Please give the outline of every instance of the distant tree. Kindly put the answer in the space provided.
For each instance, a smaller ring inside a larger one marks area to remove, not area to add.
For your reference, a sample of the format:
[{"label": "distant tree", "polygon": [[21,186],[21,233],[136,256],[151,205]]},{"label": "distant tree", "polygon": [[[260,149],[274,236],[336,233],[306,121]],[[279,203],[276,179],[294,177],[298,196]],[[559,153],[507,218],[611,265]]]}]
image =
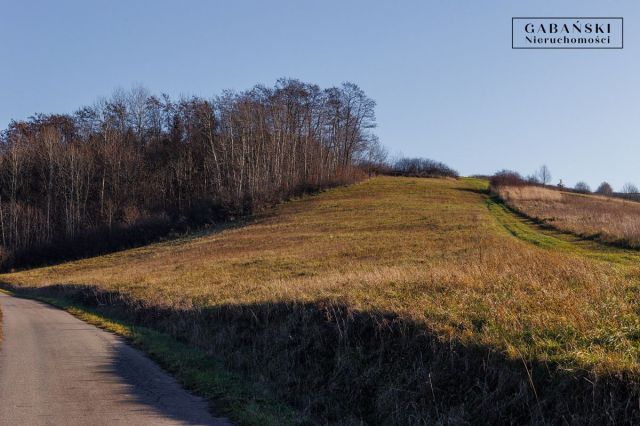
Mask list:
[{"label": "distant tree", "polygon": [[638,188],[635,184],[628,182],[624,184],[622,188],[622,193],[627,194],[635,194],[639,192]]},{"label": "distant tree", "polygon": [[550,182],[552,177],[548,167],[546,165],[542,165],[539,170],[538,173],[538,177],[541,183],[545,185],[549,183]]},{"label": "distant tree", "polygon": [[447,177],[458,178],[459,175],[457,171],[440,162],[423,158],[401,158],[394,163],[392,170],[392,172],[397,175],[420,177]]},{"label": "distant tree", "polygon": [[596,193],[603,195],[612,195],[613,193],[613,189],[609,183],[607,182],[602,182],[599,186],[596,191]]},{"label": "distant tree", "polygon": [[558,185],[557,183],[558,188],[563,188],[565,187],[563,182],[562,179],[560,179]]},{"label": "distant tree", "polygon": [[577,183],[576,184],[574,188],[577,192],[584,193],[589,193],[591,192],[591,188],[590,187],[586,182],[582,181],[581,181]]}]

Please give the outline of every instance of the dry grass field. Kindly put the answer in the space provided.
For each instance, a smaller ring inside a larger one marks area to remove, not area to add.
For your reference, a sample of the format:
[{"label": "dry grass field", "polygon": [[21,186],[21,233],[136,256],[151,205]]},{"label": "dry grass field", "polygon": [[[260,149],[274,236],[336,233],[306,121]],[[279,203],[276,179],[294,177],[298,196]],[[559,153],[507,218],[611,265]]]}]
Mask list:
[{"label": "dry grass field", "polygon": [[536,186],[522,186],[520,187],[501,187],[496,190],[499,197],[503,199],[510,207],[530,217],[561,230],[590,238],[595,238],[603,242],[612,243],[633,247],[640,247],[640,203],[633,201],[610,197],[563,192]]},{"label": "dry grass field", "polygon": [[[639,419],[640,315],[640,270],[634,253],[604,247],[600,258],[600,246],[578,247],[524,223],[489,200],[486,181],[381,177],[288,202],[243,226],[70,263],[3,275],[0,280],[13,288],[65,296],[116,316],[171,334],[206,351],[244,379],[293,408],[304,421],[321,424],[550,423],[585,423],[627,422]],[[517,196],[514,206],[532,205],[559,206],[567,195],[546,201]],[[623,205],[612,214],[627,214],[628,203],[586,198],[584,204]]]}]

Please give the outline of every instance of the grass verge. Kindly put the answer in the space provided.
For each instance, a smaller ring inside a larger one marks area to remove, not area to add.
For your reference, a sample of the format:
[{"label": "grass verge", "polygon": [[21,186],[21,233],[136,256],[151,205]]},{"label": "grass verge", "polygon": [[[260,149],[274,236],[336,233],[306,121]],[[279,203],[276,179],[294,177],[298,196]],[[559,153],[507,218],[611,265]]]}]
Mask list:
[{"label": "grass verge", "polygon": [[180,383],[188,389],[210,401],[214,407],[216,416],[227,415],[238,425],[287,425],[304,423],[304,419],[292,409],[284,404],[271,399],[258,389],[254,389],[237,375],[226,370],[221,363],[201,350],[185,344],[168,335],[146,327],[133,325],[125,321],[107,317],[93,309],[81,305],[64,298],[41,296],[0,289],[4,293],[17,297],[25,297],[44,302],[64,310],[88,323],[125,338],[129,343],[146,354],[166,370],[175,376]]}]

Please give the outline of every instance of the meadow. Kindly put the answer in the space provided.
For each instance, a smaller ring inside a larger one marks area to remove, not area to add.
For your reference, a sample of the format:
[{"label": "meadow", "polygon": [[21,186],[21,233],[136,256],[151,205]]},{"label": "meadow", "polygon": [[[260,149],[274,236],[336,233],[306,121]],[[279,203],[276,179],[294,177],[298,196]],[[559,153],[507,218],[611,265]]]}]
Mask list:
[{"label": "meadow", "polygon": [[289,201],[238,226],[89,259],[2,275],[3,286],[22,293],[61,297],[104,314],[171,335],[190,346],[201,349],[251,386],[247,401],[268,397],[282,402],[295,414],[281,423],[334,424],[554,423],[595,424],[639,421],[640,313],[638,309],[640,281],[639,254],[590,241],[585,246],[524,220],[490,199],[485,180],[381,177]]},{"label": "meadow", "polygon": [[640,246],[640,202],[591,194],[590,195],[567,192],[536,186],[507,186],[495,188],[495,193],[511,207],[525,215],[550,226],[588,238],[593,238],[603,242],[616,244],[635,248]]}]

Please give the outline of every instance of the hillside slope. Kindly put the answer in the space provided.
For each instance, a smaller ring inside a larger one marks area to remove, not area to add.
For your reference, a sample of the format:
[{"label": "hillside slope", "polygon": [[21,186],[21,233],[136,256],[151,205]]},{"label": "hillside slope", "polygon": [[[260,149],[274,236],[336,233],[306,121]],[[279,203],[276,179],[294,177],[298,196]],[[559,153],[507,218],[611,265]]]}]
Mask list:
[{"label": "hillside slope", "polygon": [[205,350],[248,380],[320,423],[386,423],[409,424],[437,422],[542,422],[563,420],[582,423],[638,420],[638,380],[640,325],[637,300],[640,272],[635,264],[622,264],[549,247],[540,247],[518,238],[487,207],[486,182],[472,179],[449,180],[384,177],[292,201],[242,227],[218,233],[153,245],[105,256],[1,276],[1,280],[14,287],[70,297],[85,304],[102,306],[106,313],[167,332]]}]

